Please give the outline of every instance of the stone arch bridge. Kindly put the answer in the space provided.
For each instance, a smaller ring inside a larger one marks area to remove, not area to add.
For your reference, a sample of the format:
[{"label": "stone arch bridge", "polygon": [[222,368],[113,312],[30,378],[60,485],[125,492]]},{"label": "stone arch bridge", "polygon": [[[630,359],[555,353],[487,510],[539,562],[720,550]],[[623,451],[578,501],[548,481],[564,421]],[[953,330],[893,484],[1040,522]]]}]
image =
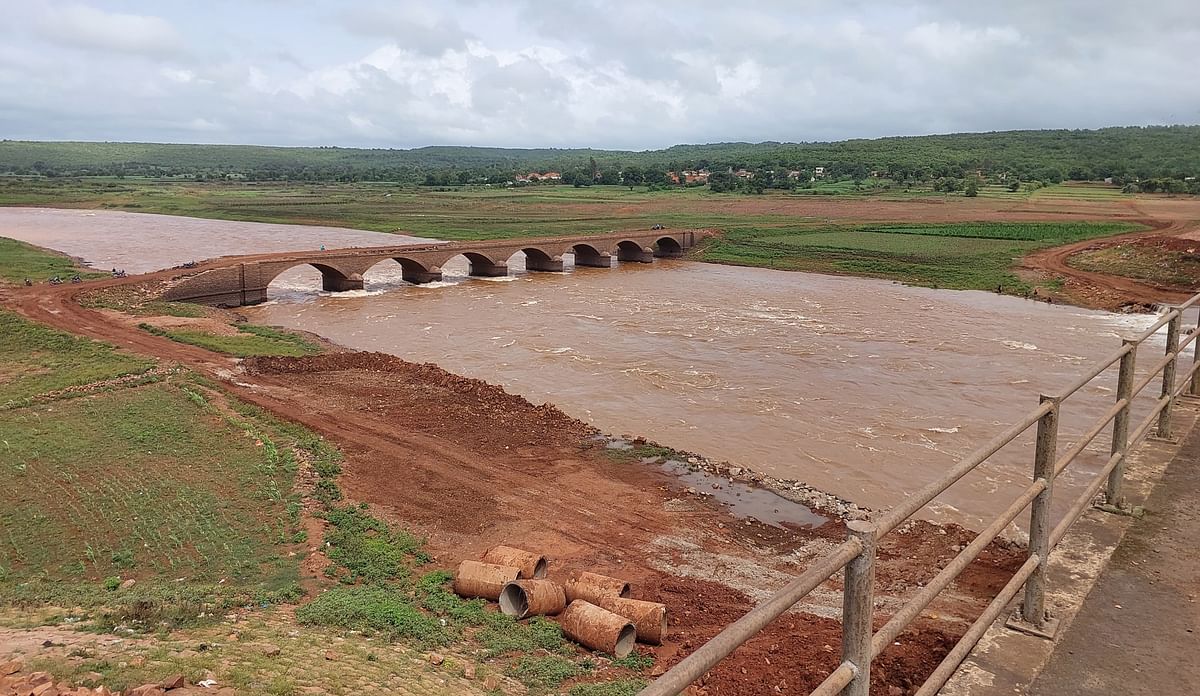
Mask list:
[{"label": "stone arch bridge", "polygon": [[259,303],[267,300],[267,288],[275,277],[296,266],[311,265],[321,272],[323,290],[336,292],[364,288],[363,274],[380,262],[392,260],[401,266],[403,279],[414,284],[441,280],[443,264],[460,254],[468,259],[471,276],[507,276],[509,258],[519,252],[525,253],[527,271],[562,272],[564,254],[573,254],[576,266],[611,267],[613,255],[620,261],[650,263],[654,257],[677,258],[697,241],[695,230],[671,231],[665,229],[583,236],[406,245],[391,247],[369,247],[237,257],[204,262],[195,272],[175,279],[162,295],[163,299],[233,307]]}]

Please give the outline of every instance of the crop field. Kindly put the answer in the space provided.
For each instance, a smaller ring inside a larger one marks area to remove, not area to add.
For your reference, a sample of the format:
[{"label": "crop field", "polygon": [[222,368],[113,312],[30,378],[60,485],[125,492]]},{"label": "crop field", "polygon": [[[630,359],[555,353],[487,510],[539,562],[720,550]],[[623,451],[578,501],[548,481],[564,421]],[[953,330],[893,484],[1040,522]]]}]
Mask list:
[{"label": "crop field", "polygon": [[0,309],[0,410],[18,405],[33,396],[74,386],[145,372],[153,366],[152,361],[118,352],[111,346],[58,331],[27,321],[12,313]]},{"label": "crop field", "polygon": [[1094,223],[959,223],[940,225],[874,225],[832,229],[816,225],[804,231],[754,228],[736,230],[707,242],[698,253],[703,260],[787,269],[872,276],[942,288],[997,290],[1021,294],[1031,289],[1011,272],[1012,265],[1024,254],[1039,248],[1138,229],[1126,223]]},{"label": "crop field", "polygon": [[5,443],[4,465],[0,467],[0,529],[0,585],[14,591],[28,583],[66,583],[55,590],[90,585],[96,590],[110,577],[169,580],[279,590],[296,581],[297,569],[286,555],[295,534],[296,508],[289,499],[296,462],[290,451],[258,423],[216,412],[197,389],[174,384],[159,383],[103,394],[0,412],[0,441]]}]

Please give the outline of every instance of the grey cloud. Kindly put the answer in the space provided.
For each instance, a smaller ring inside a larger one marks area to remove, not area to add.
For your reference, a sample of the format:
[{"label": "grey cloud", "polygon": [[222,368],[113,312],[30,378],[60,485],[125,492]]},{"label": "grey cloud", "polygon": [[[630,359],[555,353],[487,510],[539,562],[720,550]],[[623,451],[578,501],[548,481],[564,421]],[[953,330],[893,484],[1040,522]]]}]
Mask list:
[{"label": "grey cloud", "polygon": [[140,2],[94,2],[90,5],[13,6],[0,46],[0,132],[6,137],[209,141],[410,147],[438,143],[522,146],[662,147],[681,142],[729,140],[807,140],[955,131],[1200,121],[1200,98],[1189,57],[1200,42],[1200,16],[1192,0],[1160,0],[1151,11],[1115,0],[1046,2],[1027,0],[985,4],[931,0],[884,2],[813,0],[800,12],[784,2],[733,6],[712,0],[636,4],[616,1],[548,2],[340,3],[322,0],[298,13],[274,2],[221,2],[206,10],[194,5]]}]

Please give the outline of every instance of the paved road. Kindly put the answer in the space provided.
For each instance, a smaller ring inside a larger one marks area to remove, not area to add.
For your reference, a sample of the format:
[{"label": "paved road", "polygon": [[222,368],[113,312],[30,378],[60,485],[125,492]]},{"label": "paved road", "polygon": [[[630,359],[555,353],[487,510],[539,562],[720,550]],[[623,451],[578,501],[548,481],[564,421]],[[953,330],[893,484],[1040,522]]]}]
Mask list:
[{"label": "paved road", "polygon": [[1044,671],[1030,689],[1029,696],[1061,696],[1109,694],[1159,696],[1200,694],[1200,487],[1200,429],[1195,429],[1146,503],[1147,515],[1131,527]]}]

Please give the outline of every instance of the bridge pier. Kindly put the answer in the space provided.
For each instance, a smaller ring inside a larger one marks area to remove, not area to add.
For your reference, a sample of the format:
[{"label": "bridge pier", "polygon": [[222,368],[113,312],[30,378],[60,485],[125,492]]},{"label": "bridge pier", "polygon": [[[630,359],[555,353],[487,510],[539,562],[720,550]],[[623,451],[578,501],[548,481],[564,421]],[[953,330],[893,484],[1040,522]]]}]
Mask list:
[{"label": "bridge pier", "polygon": [[443,272],[435,266],[432,270],[410,270],[406,267],[402,273],[402,279],[406,282],[414,284],[422,284],[439,281],[443,280]]},{"label": "bridge pier", "polygon": [[635,249],[631,247],[622,246],[618,248],[618,260],[622,262],[629,262],[652,263],[655,254],[653,248],[647,248]]},{"label": "bridge pier", "polygon": [[536,258],[530,254],[526,254],[525,263],[525,267],[527,271],[548,272],[562,272],[564,268],[562,257],[546,258]]},{"label": "bridge pier", "polygon": [[353,290],[362,290],[364,287],[364,282],[362,276],[358,274],[353,274],[347,277],[333,274],[322,271],[322,290],[332,292],[341,292]]},{"label": "bridge pier", "polygon": [[472,260],[470,263],[469,275],[479,277],[502,277],[508,275],[508,268],[507,263],[488,263]]},{"label": "bridge pier", "polygon": [[577,249],[574,251],[575,261],[575,266],[606,268],[611,268],[611,254],[606,252],[598,252],[588,249]]}]

